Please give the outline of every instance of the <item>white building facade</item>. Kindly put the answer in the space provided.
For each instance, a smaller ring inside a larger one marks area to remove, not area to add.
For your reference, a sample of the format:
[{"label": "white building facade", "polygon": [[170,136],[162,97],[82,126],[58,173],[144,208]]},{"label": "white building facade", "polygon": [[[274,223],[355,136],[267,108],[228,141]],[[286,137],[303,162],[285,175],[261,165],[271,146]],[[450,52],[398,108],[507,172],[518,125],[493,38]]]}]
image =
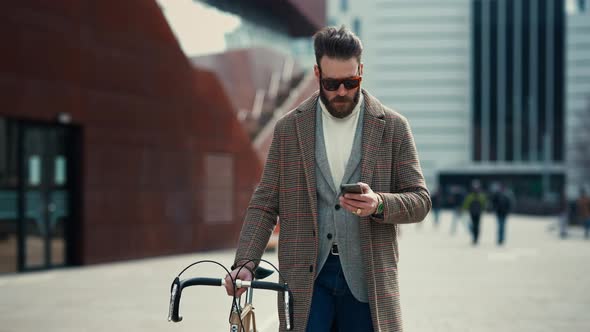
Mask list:
[{"label": "white building facade", "polygon": [[514,190],[524,212],[534,210],[542,200],[544,208],[535,212],[545,213],[555,211],[558,207],[560,196],[565,190],[572,199],[574,187],[582,180],[582,172],[570,166],[570,160],[575,159],[574,141],[583,139],[572,130],[579,121],[590,87],[590,25],[587,11],[574,17],[565,14],[565,0],[375,0],[330,0],[327,4],[327,22],[333,25],[344,24],[360,36],[365,47],[363,58],[365,65],[364,86],[385,104],[397,110],[410,120],[428,186],[433,192],[440,186],[460,185],[466,188],[473,179],[479,178],[487,189],[492,189],[494,183],[503,182]]},{"label": "white building facade", "polygon": [[569,197],[576,197],[580,187],[585,186],[590,193],[590,72],[590,3],[586,1],[576,3],[570,8],[566,27],[567,35],[567,73],[566,126],[567,184],[567,192]]},{"label": "white building facade", "polygon": [[363,61],[365,68],[363,82],[364,87],[388,106],[398,111],[408,118],[411,124],[428,187],[435,190],[438,183],[437,177],[440,170],[468,164],[470,147],[470,92],[470,0],[431,1],[423,0],[379,0],[371,1],[349,0],[331,0],[327,5],[328,23],[336,25],[344,24],[358,34],[364,45]]}]

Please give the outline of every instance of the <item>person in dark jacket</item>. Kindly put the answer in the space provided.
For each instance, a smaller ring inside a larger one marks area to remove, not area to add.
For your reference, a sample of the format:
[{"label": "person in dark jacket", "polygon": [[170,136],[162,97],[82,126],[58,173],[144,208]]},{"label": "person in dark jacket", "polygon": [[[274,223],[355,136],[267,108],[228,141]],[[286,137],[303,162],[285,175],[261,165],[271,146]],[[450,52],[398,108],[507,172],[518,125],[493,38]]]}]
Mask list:
[{"label": "person in dark jacket", "polygon": [[494,211],[495,211],[497,218],[497,245],[503,245],[505,240],[506,224],[507,217],[512,208],[512,196],[508,191],[504,184],[501,184],[499,190],[494,194],[492,202]]},{"label": "person in dark jacket", "polygon": [[584,237],[589,240],[590,236],[590,197],[586,193],[585,189],[581,187],[579,197],[576,201],[576,213],[581,223],[584,228]]}]

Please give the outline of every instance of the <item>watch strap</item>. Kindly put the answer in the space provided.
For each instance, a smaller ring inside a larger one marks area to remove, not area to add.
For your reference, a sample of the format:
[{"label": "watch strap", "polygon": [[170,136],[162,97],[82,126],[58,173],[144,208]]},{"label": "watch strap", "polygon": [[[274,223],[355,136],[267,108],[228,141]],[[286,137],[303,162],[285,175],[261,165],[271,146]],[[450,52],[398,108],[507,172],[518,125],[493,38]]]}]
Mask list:
[{"label": "watch strap", "polygon": [[383,198],[380,193],[377,193],[378,197],[378,201],[377,206],[375,213],[373,213],[373,216],[380,217],[384,216],[383,215],[384,207],[384,203]]}]

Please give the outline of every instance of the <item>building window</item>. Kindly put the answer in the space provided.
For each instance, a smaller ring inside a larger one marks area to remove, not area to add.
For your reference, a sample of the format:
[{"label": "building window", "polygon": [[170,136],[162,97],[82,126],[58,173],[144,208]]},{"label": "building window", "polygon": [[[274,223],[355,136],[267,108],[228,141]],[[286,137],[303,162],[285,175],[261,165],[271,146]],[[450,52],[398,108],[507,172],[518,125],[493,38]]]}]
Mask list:
[{"label": "building window", "polygon": [[[472,8],[473,12],[473,111],[473,147],[472,154],[474,161],[512,161],[539,162],[547,152],[551,161],[563,161],[564,133],[563,129],[564,71],[564,10],[555,10],[558,3],[550,0],[538,0],[508,2],[495,0],[474,0]],[[545,144],[546,137],[552,144]]]},{"label": "building window", "polygon": [[208,224],[227,224],[233,221],[234,189],[233,185],[234,181],[233,156],[227,153],[210,153],[205,156],[205,164],[203,198],[204,221]]},{"label": "building window", "polygon": [[356,35],[360,37],[361,35],[361,24],[360,17],[359,19],[358,17],[354,19],[353,24],[353,30]]},{"label": "building window", "polygon": [[343,12],[347,12],[348,10],[348,0],[340,0],[340,5],[342,13]]}]

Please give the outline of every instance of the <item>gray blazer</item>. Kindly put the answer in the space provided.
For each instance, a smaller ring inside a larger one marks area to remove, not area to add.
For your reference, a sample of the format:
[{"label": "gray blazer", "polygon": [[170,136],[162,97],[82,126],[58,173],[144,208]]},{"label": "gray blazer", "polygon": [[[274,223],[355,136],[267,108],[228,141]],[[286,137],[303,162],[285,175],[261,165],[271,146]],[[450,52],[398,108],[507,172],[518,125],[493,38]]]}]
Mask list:
[{"label": "gray blazer", "polygon": [[[326,261],[333,243],[337,243],[340,255],[340,261],[346,281],[354,297],[361,302],[368,302],[367,287],[364,271],[364,264],[361,251],[360,232],[360,217],[349,212],[339,206],[340,188],[335,188],[327,156],[324,137],[321,106],[318,101],[316,115],[316,184],[318,208],[319,247],[316,276],[320,273],[322,268]],[[342,183],[355,183],[361,180],[360,164],[362,153],[362,131],[364,115],[364,105],[361,106],[358,123],[354,138],[350,156],[343,176]],[[332,235],[330,240],[328,234]]]}]

